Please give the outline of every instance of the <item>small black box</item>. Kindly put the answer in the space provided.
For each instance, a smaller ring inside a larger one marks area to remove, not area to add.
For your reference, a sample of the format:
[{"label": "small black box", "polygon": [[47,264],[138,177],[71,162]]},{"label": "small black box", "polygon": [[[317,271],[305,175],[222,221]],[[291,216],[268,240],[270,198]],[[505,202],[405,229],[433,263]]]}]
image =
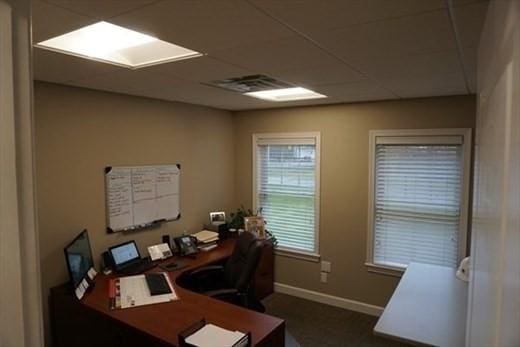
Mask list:
[{"label": "small black box", "polygon": [[224,224],[216,225],[210,224],[206,224],[204,225],[204,229],[216,232],[219,234],[219,238],[220,240],[224,240],[228,238],[229,236],[229,231],[228,224],[226,223]]}]

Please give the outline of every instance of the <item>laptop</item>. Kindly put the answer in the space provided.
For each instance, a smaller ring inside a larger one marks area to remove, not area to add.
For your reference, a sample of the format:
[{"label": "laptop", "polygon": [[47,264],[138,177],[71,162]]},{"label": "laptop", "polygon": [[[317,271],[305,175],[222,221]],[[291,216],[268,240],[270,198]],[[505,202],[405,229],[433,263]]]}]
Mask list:
[{"label": "laptop", "polygon": [[148,270],[155,266],[150,260],[149,258],[141,258],[140,254],[136,245],[135,241],[130,241],[109,248],[109,252],[113,260],[115,272],[126,275],[132,275],[139,274]]}]

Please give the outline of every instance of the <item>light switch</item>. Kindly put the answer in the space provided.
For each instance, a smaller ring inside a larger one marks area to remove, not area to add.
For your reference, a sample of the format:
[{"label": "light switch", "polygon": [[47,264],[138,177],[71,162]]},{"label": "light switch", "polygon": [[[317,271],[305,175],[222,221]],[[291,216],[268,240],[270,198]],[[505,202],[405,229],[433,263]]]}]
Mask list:
[{"label": "light switch", "polygon": [[326,261],[322,261],[321,264],[321,272],[330,273],[331,271],[331,262]]}]

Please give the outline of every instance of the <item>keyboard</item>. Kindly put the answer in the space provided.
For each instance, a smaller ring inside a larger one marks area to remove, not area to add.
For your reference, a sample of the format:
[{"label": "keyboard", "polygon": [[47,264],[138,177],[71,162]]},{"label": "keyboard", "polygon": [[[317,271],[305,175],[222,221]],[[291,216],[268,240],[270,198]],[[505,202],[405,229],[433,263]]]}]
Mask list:
[{"label": "keyboard", "polygon": [[171,293],[170,287],[163,273],[152,273],[148,274],[145,274],[145,278],[149,289],[152,296],[157,295],[167,294]]},{"label": "keyboard", "polygon": [[143,258],[142,261],[131,265],[117,271],[119,274],[126,275],[134,275],[142,273],[155,267],[155,265],[148,259],[150,258]]}]

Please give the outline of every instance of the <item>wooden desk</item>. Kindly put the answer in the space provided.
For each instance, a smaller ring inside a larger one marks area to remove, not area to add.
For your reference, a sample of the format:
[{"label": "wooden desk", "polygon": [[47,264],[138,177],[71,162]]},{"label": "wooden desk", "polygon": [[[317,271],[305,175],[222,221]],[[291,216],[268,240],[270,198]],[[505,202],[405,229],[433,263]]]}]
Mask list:
[{"label": "wooden desk", "polygon": [[[227,329],[252,333],[253,344],[259,346],[284,346],[285,324],[283,320],[264,314],[255,312],[190,291],[179,286],[176,281],[183,272],[221,261],[230,256],[234,245],[234,240],[221,241],[218,248],[211,251],[199,253],[195,259],[185,258],[181,260],[188,263],[188,267],[181,270],[169,273],[179,300],[167,303],[116,310],[109,310],[108,287],[108,279],[115,276],[98,275],[95,280],[96,284],[94,290],[79,301],[74,298],[65,285],[51,289],[51,319],[53,326],[54,346],[122,346],[126,347],[139,346],[178,346],[178,333],[203,317],[209,322]],[[149,272],[161,271],[158,267]]]},{"label": "wooden desk", "polygon": [[412,343],[446,347],[457,347],[464,346],[467,304],[467,283],[459,280],[455,277],[455,269],[447,267],[415,263],[410,263],[399,284],[374,329],[376,334]]}]

